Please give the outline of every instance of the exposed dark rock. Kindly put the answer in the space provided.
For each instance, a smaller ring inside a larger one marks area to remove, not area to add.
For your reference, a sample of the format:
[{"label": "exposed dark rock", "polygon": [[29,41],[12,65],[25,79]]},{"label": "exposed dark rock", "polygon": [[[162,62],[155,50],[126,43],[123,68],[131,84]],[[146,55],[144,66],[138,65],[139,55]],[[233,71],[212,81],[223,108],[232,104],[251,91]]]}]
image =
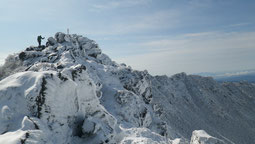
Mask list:
[{"label": "exposed dark rock", "polygon": [[25,134],[25,139],[22,139],[20,140],[21,144],[25,144],[26,141],[29,136],[29,133],[27,131]]},{"label": "exposed dark rock", "polygon": [[63,76],[62,75],[59,71],[58,75],[59,79],[61,79],[63,81],[67,81],[69,79]]},{"label": "exposed dark rock", "polygon": [[26,59],[26,53],[25,52],[21,52],[19,55],[19,59],[23,61]]},{"label": "exposed dark rock", "polygon": [[46,86],[47,82],[45,78],[43,76],[42,80],[41,89],[38,96],[37,96],[35,101],[36,103],[37,108],[37,112],[36,117],[40,118],[42,113],[41,114],[42,107],[45,102],[45,99],[47,87]]}]

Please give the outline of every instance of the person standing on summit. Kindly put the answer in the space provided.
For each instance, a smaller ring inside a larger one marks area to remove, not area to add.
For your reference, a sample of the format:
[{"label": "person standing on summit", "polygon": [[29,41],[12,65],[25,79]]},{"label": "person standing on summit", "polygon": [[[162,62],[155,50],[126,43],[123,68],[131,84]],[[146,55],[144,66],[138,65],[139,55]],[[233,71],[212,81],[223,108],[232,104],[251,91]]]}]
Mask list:
[{"label": "person standing on summit", "polygon": [[37,37],[38,44],[39,42],[39,47],[41,47],[41,40],[45,38],[40,35]]}]

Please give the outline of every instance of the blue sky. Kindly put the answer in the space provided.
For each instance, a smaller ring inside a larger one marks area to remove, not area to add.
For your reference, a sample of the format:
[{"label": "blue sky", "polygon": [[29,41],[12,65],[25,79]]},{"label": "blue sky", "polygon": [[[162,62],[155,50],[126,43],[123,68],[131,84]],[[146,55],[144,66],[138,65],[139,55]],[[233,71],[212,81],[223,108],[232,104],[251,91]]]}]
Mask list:
[{"label": "blue sky", "polygon": [[52,36],[59,31],[65,32],[68,27],[71,33],[81,34],[98,42],[101,49],[113,59],[119,63],[123,62],[129,65],[135,69],[142,70],[147,69],[152,75],[170,75],[181,72],[192,73],[208,72],[231,71],[251,69],[255,69],[255,4],[255,0],[146,0],[46,0],[42,1],[34,0],[0,0],[0,63],[2,63],[7,55],[20,51],[31,45],[37,45],[36,37],[40,34],[46,37]]}]

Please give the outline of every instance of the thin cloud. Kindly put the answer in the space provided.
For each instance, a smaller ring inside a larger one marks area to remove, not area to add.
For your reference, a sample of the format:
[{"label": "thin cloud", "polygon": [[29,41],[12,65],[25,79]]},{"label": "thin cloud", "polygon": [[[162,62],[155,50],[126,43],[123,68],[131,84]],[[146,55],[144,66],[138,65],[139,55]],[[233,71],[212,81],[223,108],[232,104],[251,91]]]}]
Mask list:
[{"label": "thin cloud", "polygon": [[179,17],[179,15],[178,11],[172,10],[163,10],[165,11],[160,11],[152,13],[145,15],[137,16],[136,19],[131,22],[118,24],[116,27],[121,32],[134,32],[138,31],[147,30],[164,29],[173,27],[177,25],[179,21],[177,18]]},{"label": "thin cloud", "polygon": [[126,7],[130,7],[135,6],[147,4],[152,1],[150,0],[121,0],[123,1],[115,0],[110,0],[112,1],[107,1],[103,3],[105,4],[93,4],[91,9],[90,7],[90,10],[95,11],[110,10],[118,8]]},{"label": "thin cloud", "polygon": [[204,36],[202,37],[207,36],[209,36],[217,34],[217,31],[212,31],[214,32],[205,32],[193,33],[189,33],[182,35],[185,37],[191,37],[189,38],[199,37]]},{"label": "thin cloud", "polygon": [[209,49],[214,49],[212,50],[220,49],[224,49],[245,48],[250,48],[248,49],[254,48],[255,44],[255,32],[232,32],[226,33],[228,32],[224,32],[214,31],[216,32],[212,32],[190,33],[181,35],[174,37],[156,40],[151,41],[142,43],[140,45],[152,48],[164,50],[170,50],[174,48],[174,47],[190,49],[192,50],[199,49],[199,50],[204,49],[208,50]]},{"label": "thin cloud", "polygon": [[189,6],[193,7],[194,8],[209,7],[211,6],[214,1],[215,3],[215,0],[190,0],[189,2]]},{"label": "thin cloud", "polygon": [[237,24],[232,24],[228,26],[230,27],[241,27],[246,26],[252,24],[250,23],[235,23]]},{"label": "thin cloud", "polygon": [[[107,25],[101,28],[90,30],[86,30],[87,35],[88,34],[95,35],[108,35],[106,36],[119,35],[128,34],[141,33],[151,31],[161,30],[173,28],[177,26],[180,22],[178,17],[180,17],[180,15],[179,11],[173,10],[160,10],[162,11],[151,12],[153,13],[144,14],[133,16],[127,16],[125,20],[120,20],[120,22],[112,23],[111,25]],[[85,31],[81,29],[80,31]]]},{"label": "thin cloud", "polygon": [[250,67],[254,67],[253,61],[255,60],[252,56],[255,52],[255,32],[237,32],[233,33],[217,32],[208,32],[209,36],[205,38],[203,33],[199,34],[195,34],[195,37],[187,37],[187,35],[183,35],[177,36],[179,38],[167,38],[150,41],[138,44],[145,49],[150,49],[147,53],[119,58],[115,60],[126,63],[132,66],[136,69],[141,69],[139,70],[147,69],[153,74],[168,74],[168,75],[184,71],[190,73],[194,73],[206,71],[224,70],[245,69]]}]

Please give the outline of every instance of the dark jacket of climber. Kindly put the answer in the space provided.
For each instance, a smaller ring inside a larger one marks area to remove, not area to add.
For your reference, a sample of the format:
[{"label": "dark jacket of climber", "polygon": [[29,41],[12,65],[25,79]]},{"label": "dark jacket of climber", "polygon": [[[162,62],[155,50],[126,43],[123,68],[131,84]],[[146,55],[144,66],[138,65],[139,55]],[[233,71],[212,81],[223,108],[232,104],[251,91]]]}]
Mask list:
[{"label": "dark jacket of climber", "polygon": [[40,48],[41,46],[41,40],[45,38],[40,35],[37,37],[37,39],[39,46]]}]

